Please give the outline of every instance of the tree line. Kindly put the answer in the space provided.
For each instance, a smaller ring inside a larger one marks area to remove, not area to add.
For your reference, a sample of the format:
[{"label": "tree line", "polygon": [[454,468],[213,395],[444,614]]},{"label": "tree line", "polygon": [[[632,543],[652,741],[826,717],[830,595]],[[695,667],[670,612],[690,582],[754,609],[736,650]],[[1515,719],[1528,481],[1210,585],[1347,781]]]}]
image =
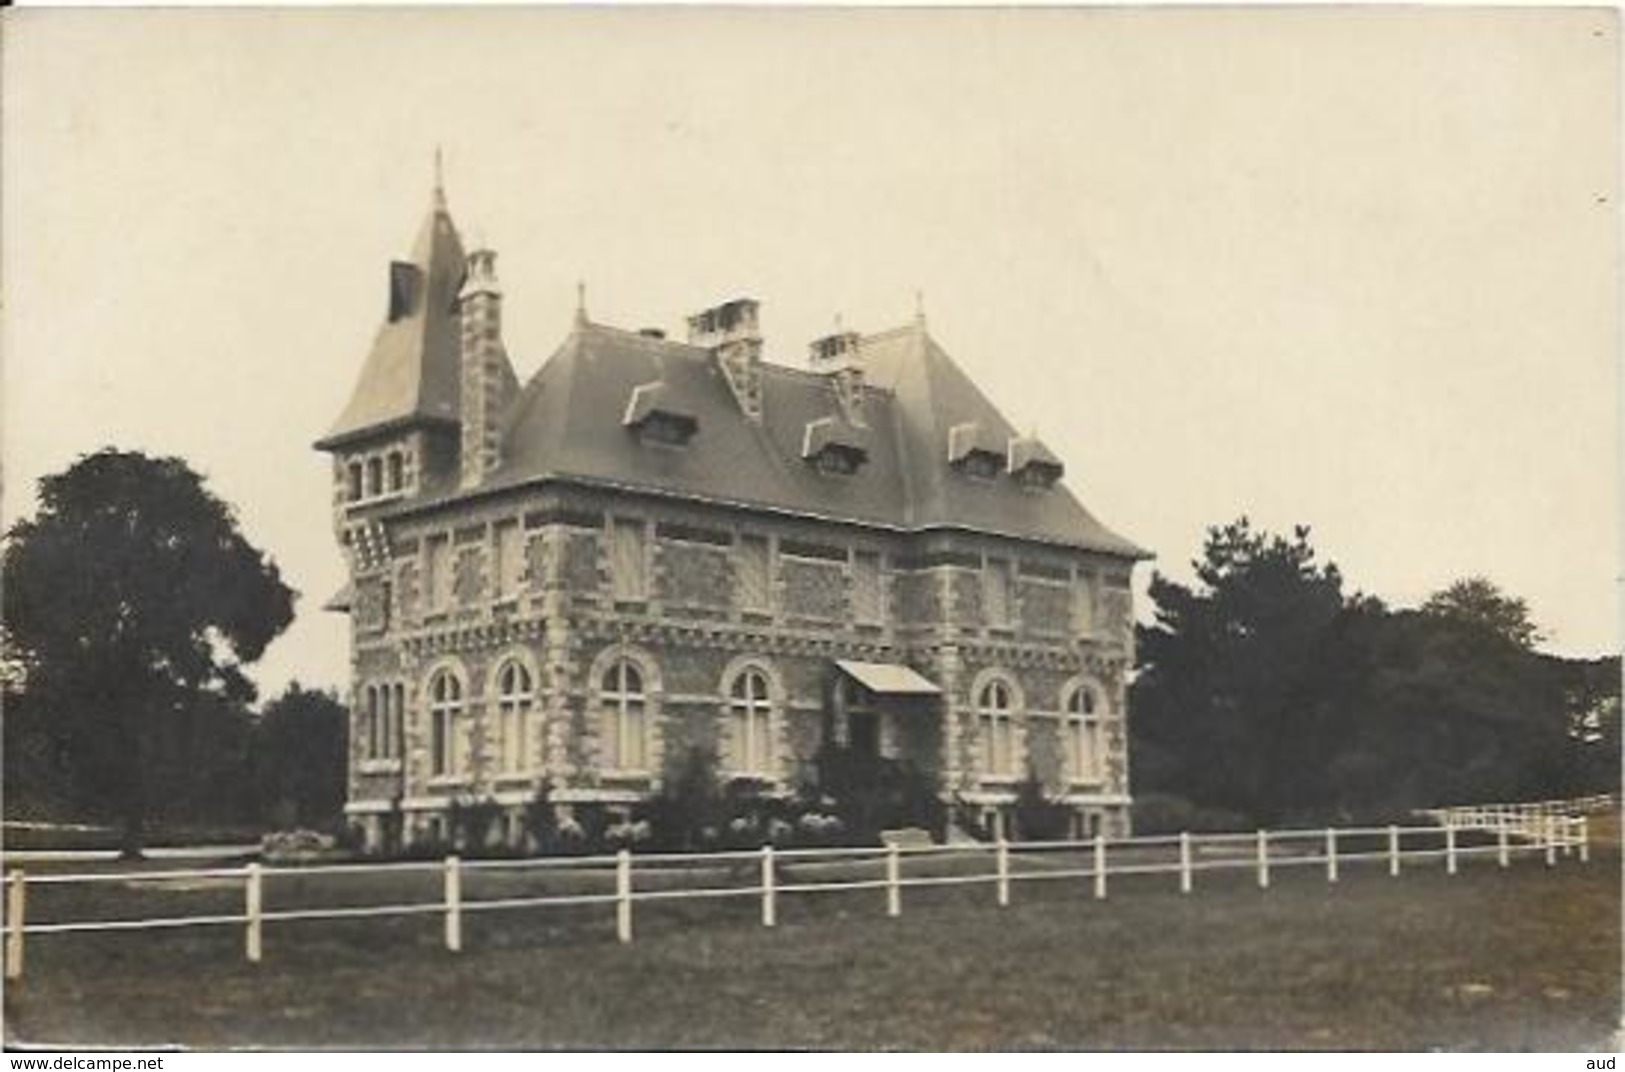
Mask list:
[{"label": "tree line", "polygon": [[244,670],[292,620],[295,597],[272,560],[243,536],[232,511],[184,461],[106,448],[40,481],[36,515],[17,522],[6,535],[3,563],[6,817],[106,820],[119,824],[127,851],[140,851],[148,821],[213,825],[329,820],[343,804],[346,714],[332,694],[293,687],[256,713],[256,689]]},{"label": "tree line", "polygon": [[1306,526],[1286,536],[1256,530],[1245,517],[1208,531],[1191,586],[1157,573],[1149,586],[1155,619],[1137,630],[1137,666],[1130,699],[1131,778],[1143,825],[1203,825],[1234,828],[1315,820],[1374,821],[1402,817],[1414,808],[1444,804],[1542,799],[1614,791],[1620,784],[1620,658],[1566,659],[1537,651],[1541,637],[1524,603],[1481,577],[1459,580],[1414,608],[1392,608],[1370,595],[1347,591],[1338,566],[1318,559]]}]

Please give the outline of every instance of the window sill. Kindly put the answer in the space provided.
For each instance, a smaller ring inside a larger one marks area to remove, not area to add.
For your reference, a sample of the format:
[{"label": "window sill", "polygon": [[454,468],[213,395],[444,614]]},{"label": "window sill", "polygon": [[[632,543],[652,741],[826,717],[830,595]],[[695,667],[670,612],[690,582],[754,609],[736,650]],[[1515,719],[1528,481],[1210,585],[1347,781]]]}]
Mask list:
[{"label": "window sill", "polygon": [[399,773],[402,767],[401,760],[397,758],[372,758],[361,760],[358,765],[358,772],[365,775],[370,774],[386,774]]},{"label": "window sill", "polygon": [[472,784],[472,777],[467,775],[434,775],[429,778],[427,785],[431,788],[469,788]]},{"label": "window sill", "polygon": [[758,783],[771,788],[777,786],[779,782],[779,776],[776,772],[765,770],[755,771],[731,769],[724,769],[720,772],[722,779],[726,782],[736,781]]},{"label": "window sill", "polygon": [[653,776],[651,771],[644,769],[602,769],[599,776],[605,781],[644,782],[650,781]]},{"label": "window sill", "polygon": [[400,501],[407,497],[407,489],[403,489],[350,500],[345,503],[346,511],[354,511]]},{"label": "window sill", "polygon": [[539,770],[532,771],[522,770],[515,771],[502,771],[493,775],[493,781],[500,785],[508,785],[531,782],[542,776],[543,772]]},{"label": "window sill", "polygon": [[978,780],[985,784],[1013,785],[1021,780],[1021,776],[1013,773],[979,773]]}]

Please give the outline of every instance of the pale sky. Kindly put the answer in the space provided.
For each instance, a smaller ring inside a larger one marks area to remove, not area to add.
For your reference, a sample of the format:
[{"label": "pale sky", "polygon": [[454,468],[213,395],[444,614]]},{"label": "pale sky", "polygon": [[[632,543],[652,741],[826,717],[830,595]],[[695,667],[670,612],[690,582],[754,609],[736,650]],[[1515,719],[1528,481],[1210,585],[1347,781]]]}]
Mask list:
[{"label": "pale sky", "polygon": [[384,309],[387,261],[406,255],[429,202],[433,147],[444,145],[450,209],[462,232],[499,250],[510,354],[526,379],[566,334],[580,278],[595,320],[679,331],[684,314],[741,293],[760,299],[769,360],[795,364],[835,320],[867,332],[902,324],[921,290],[933,333],[1018,426],[1034,426],[1067,464],[1067,482],[1097,517],[1159,556],[1136,572],[1142,593],[1154,567],[1186,580],[1206,527],[1245,513],[1275,531],[1303,522],[1355,588],[1407,606],[1460,577],[1482,573],[1528,601],[1553,650],[1587,655],[1618,649],[1618,19],[1612,11],[1357,10],[832,11],[562,10],[7,11],[4,72],[3,191],[5,517],[32,510],[34,481],[105,444],[181,455],[203,472],[302,595],[296,622],[259,665],[261,686],[343,684],[348,668],[344,620],[319,609],[344,579],[330,524],[328,460],[309,447],[341,410]]}]

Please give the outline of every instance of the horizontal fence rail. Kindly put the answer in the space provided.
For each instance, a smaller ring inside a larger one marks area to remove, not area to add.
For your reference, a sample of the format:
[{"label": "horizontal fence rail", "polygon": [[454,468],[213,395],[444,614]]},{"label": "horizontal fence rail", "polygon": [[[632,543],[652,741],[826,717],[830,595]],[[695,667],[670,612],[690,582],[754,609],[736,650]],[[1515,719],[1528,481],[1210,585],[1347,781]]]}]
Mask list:
[{"label": "horizontal fence rail", "polygon": [[[20,867],[6,872],[4,941],[6,978],[22,978],[26,935],[151,930],[200,926],[242,926],[246,960],[261,961],[265,925],[328,920],[440,916],[447,950],[462,950],[465,915],[518,909],[612,908],[617,940],[632,942],[634,904],[691,900],[758,900],[762,926],[776,927],[780,900],[788,896],[884,890],[884,914],[901,916],[905,890],[980,885],[993,886],[993,904],[1010,905],[1013,885],[1030,882],[1076,881],[1097,900],[1107,899],[1111,876],[1176,875],[1180,894],[1192,894],[1199,874],[1226,871],[1250,872],[1260,889],[1269,889],[1274,873],[1283,868],[1323,869],[1327,883],[1337,883],[1344,866],[1382,862],[1392,877],[1413,866],[1440,863],[1454,876],[1465,859],[1493,856],[1503,869],[1518,855],[1538,855],[1554,867],[1560,854],[1589,861],[1589,815],[1596,800],[1436,809],[1427,813],[1433,824],[1201,833],[1078,840],[796,849],[765,848],[706,853],[661,853],[464,861],[455,855],[442,860],[277,867],[252,862],[240,867],[29,875]],[[236,891],[242,911],[95,920],[29,920],[29,891],[121,882],[134,891],[206,894]],[[364,875],[391,875],[398,883],[418,885],[418,897],[373,904],[267,908],[267,891],[332,884]],[[466,883],[528,876],[552,876],[573,886],[544,894],[471,895]]]}]

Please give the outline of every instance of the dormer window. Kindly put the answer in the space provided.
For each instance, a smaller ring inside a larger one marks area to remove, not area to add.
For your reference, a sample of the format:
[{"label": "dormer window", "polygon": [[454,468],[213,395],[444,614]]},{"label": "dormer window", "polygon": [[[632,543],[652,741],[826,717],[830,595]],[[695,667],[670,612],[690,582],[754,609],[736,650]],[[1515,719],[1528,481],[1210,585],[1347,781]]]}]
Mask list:
[{"label": "dormer window", "polygon": [[1006,462],[1005,455],[978,422],[971,421],[955,425],[950,429],[948,458],[950,465],[964,474],[983,479],[995,479]]},{"label": "dormer window", "polygon": [[833,416],[813,420],[806,425],[803,440],[802,458],[821,472],[842,475],[852,475],[867,461],[869,454],[869,434],[868,429]]},{"label": "dormer window", "polygon": [[657,380],[634,387],[621,422],[646,442],[674,446],[684,446],[698,430],[698,418],[676,399],[671,388],[662,381]]},{"label": "dormer window", "polygon": [[1064,468],[1059,459],[1034,437],[1012,437],[1009,444],[1008,463],[1010,475],[1024,486],[1036,488],[1050,488],[1063,476]]},{"label": "dormer window", "polygon": [[390,266],[389,298],[387,320],[392,323],[406,318],[413,312],[417,302],[417,297],[421,286],[422,272],[415,264],[394,261]]}]

